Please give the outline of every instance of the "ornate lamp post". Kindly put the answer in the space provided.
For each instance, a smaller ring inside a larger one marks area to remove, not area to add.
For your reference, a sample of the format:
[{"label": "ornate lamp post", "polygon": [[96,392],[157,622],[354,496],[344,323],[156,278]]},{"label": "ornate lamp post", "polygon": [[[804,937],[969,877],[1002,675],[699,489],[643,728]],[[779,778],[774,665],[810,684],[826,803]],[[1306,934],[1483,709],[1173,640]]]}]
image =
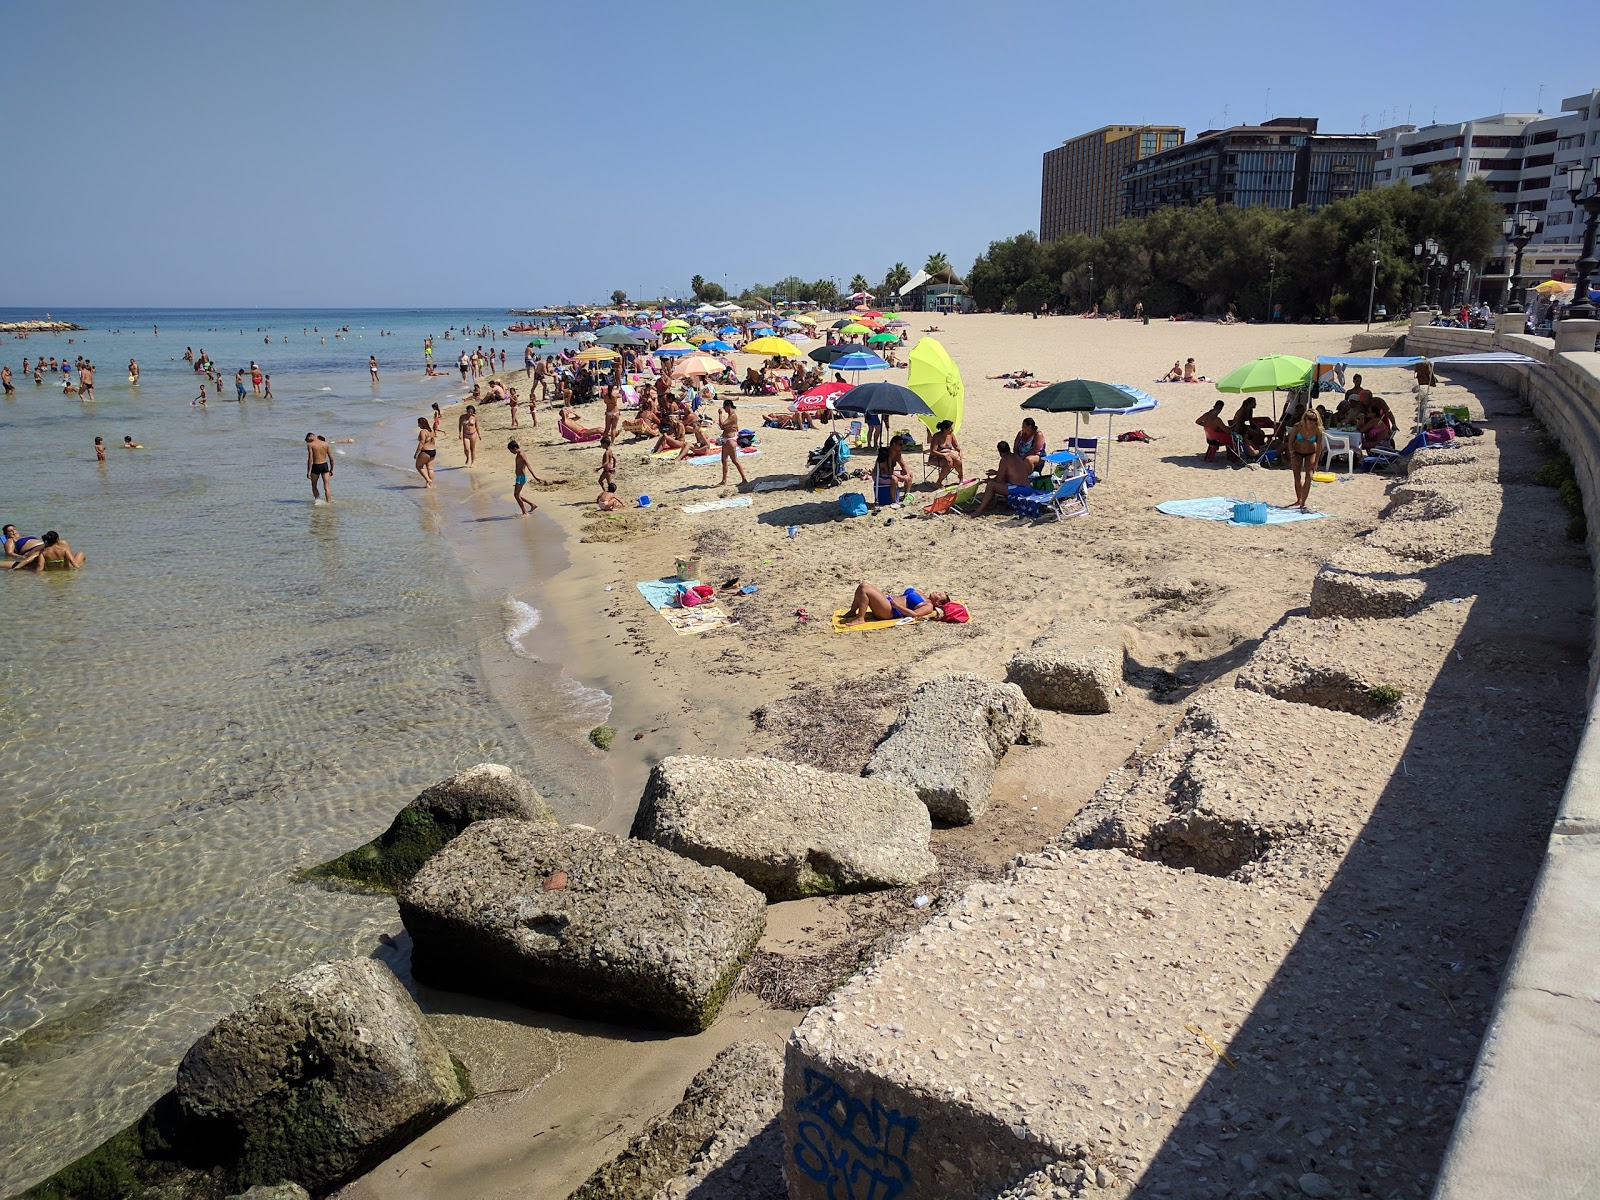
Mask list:
[{"label": "ornate lamp post", "polygon": [[1506,240],[1515,247],[1514,265],[1508,287],[1506,303],[1501,308],[1501,313],[1513,313],[1525,311],[1521,296],[1521,281],[1522,263],[1525,247],[1542,226],[1540,219],[1530,212],[1519,209],[1515,214],[1506,216],[1502,223],[1502,231]]},{"label": "ornate lamp post", "polygon": [[1434,283],[1432,305],[1436,310],[1441,307],[1444,299],[1446,268],[1448,264],[1448,255],[1441,249],[1436,249],[1433,253],[1434,265]]},{"label": "ornate lamp post", "polygon": [[1366,329],[1370,331],[1373,314],[1375,297],[1376,275],[1380,260],[1381,228],[1376,228],[1372,231],[1373,241],[1373,248],[1370,253],[1371,271],[1371,277],[1369,287],[1369,301],[1367,316]]},{"label": "ornate lamp post", "polygon": [[1269,291],[1267,321],[1271,324],[1274,310],[1273,305],[1275,286],[1276,262],[1275,253],[1270,253],[1269,258]]},{"label": "ornate lamp post", "polygon": [[1588,181],[1589,189],[1587,197],[1579,199],[1585,183],[1585,174],[1580,165],[1570,168],[1567,176],[1566,189],[1576,208],[1581,209],[1585,215],[1581,255],[1577,264],[1578,277],[1575,286],[1574,301],[1565,312],[1566,319],[1596,319],[1597,311],[1589,297],[1598,266],[1596,255],[1596,228],[1600,221],[1600,162],[1596,162]]},{"label": "ornate lamp post", "polygon": [[1414,260],[1421,285],[1420,294],[1418,292],[1418,285],[1415,281],[1413,285],[1414,308],[1421,308],[1426,297],[1425,277],[1422,266],[1423,244],[1419,242],[1413,245]]},{"label": "ornate lamp post", "polygon": [[1454,279],[1454,284],[1452,290],[1452,307],[1458,307],[1467,302],[1470,279],[1471,266],[1466,260],[1455,262],[1452,272]]}]

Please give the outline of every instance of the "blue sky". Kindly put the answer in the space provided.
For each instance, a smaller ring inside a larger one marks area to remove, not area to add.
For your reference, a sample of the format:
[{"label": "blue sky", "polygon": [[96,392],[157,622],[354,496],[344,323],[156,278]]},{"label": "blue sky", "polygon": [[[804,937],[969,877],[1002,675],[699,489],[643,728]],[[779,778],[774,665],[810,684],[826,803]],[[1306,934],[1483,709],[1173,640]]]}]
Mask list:
[{"label": "blue sky", "polygon": [[1037,227],[1040,154],[1065,138],[1106,123],[1151,121],[1201,128],[1271,115],[1318,115],[1329,132],[1495,113],[1545,107],[1600,82],[1600,70],[1565,56],[1515,52],[1525,32],[1548,26],[1550,45],[1600,41],[1600,19],[1577,5],[1512,13],[1499,4],[1140,4],[917,2],[766,4],[321,2],[123,5],[101,2],[7,5],[3,79],[9,143],[0,208],[8,242],[0,266],[0,307],[149,306],[517,305],[685,290],[692,274],[730,283],[882,273],[896,259],[915,267],[940,250],[963,272],[990,240]]}]

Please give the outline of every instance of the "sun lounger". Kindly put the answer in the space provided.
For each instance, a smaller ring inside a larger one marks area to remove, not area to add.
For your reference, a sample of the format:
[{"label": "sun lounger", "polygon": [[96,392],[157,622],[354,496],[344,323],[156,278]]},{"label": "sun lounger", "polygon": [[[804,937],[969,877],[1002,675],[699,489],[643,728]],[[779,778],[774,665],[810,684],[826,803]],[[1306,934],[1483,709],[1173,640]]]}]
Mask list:
[{"label": "sun lounger", "polygon": [[597,441],[603,436],[603,430],[595,430],[579,431],[558,418],[557,428],[560,435],[566,442],[579,444]]},{"label": "sun lounger", "polygon": [[1083,473],[1065,476],[1053,491],[1041,491],[1022,485],[1013,486],[1008,489],[1007,500],[1013,510],[1020,516],[1037,520],[1053,514],[1058,521],[1068,516],[1087,515],[1089,508],[1087,496],[1088,488],[1094,484],[1094,474],[1092,470]]}]

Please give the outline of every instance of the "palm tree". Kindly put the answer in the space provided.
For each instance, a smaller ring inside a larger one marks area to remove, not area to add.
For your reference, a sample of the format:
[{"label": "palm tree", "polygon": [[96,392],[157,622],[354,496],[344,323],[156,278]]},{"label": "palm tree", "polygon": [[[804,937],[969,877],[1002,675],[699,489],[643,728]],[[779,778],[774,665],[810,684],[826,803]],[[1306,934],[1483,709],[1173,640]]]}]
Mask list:
[{"label": "palm tree", "polygon": [[705,281],[701,275],[695,274],[691,281],[691,288],[694,295],[697,299],[702,298]]},{"label": "palm tree", "polygon": [[864,276],[858,273],[851,280],[850,287],[852,292],[866,292],[869,288],[868,282]]},{"label": "palm tree", "polygon": [[937,252],[929,255],[923,269],[930,275],[935,275],[950,268],[946,255],[942,252]]},{"label": "palm tree", "polygon": [[910,280],[912,274],[903,262],[896,262],[887,272],[885,281],[886,285],[891,292],[896,292]]}]

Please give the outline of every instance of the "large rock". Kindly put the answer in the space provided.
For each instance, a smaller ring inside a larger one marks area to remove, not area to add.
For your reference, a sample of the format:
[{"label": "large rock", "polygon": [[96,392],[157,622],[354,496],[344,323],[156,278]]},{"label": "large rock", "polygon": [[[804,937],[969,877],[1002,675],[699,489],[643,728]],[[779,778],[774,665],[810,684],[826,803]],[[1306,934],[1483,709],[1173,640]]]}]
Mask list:
[{"label": "large rock", "polygon": [[999,683],[976,674],[955,673],[924,683],[911,694],[890,730],[874,752],[863,774],[889,783],[910,785],[935,818],[959,825],[977,820],[988,807],[996,765],[1009,745],[1039,739],[1039,718],[1020,689],[1013,684]]},{"label": "large rock", "polygon": [[928,810],[909,786],[829,772],[795,764],[760,758],[732,760],[674,755],[652,769],[632,833],[696,861],[730,870],[773,900],[910,885],[934,873],[937,865],[929,849],[931,826]]},{"label": "large rock", "polygon": [[1417,563],[1398,558],[1380,549],[1359,545],[1341,547],[1322,567],[1313,582],[1309,608],[1310,616],[1317,619],[1337,617],[1389,619],[1407,616],[1421,608],[1427,593],[1427,585],[1416,573]]},{"label": "large rock", "polygon": [[473,822],[494,819],[514,819],[550,824],[555,820],[548,805],[528,781],[509,767],[483,762],[427,788],[399,812],[389,828],[376,839],[306,872],[307,877],[384,891],[398,891],[428,859]]},{"label": "large rock", "polygon": [[200,1153],[216,1156],[234,1187],[292,1182],[323,1193],[353,1177],[466,1101],[469,1093],[464,1078],[402,985],[385,965],[372,959],[355,959],[315,966],[267,989],[242,1009],[223,1019],[191,1048],[179,1066],[173,1097],[187,1160]]},{"label": "large rock", "polygon": [[765,898],[728,872],[696,863],[647,842],[616,837],[579,826],[560,827],[513,819],[475,822],[423,866],[400,896],[400,914],[413,939],[413,971],[418,979],[443,988],[505,998],[528,1006],[688,1032],[709,1027],[765,927]]},{"label": "large rock", "polygon": [[651,1121],[615,1158],[595,1170],[568,1200],[638,1200],[655,1195],[681,1200],[703,1183],[721,1200],[766,1200],[785,1196],[781,1162],[783,1146],[776,1120],[782,1096],[782,1056],[776,1048],[754,1041],[740,1041],[725,1048],[691,1083],[672,1111]]},{"label": "large rock", "polygon": [[1106,622],[1067,622],[1057,623],[1025,649],[1017,650],[1008,667],[1006,680],[1018,686],[1032,705],[1049,710],[1086,713],[1108,713],[1122,678],[1124,653],[1121,633]]}]

